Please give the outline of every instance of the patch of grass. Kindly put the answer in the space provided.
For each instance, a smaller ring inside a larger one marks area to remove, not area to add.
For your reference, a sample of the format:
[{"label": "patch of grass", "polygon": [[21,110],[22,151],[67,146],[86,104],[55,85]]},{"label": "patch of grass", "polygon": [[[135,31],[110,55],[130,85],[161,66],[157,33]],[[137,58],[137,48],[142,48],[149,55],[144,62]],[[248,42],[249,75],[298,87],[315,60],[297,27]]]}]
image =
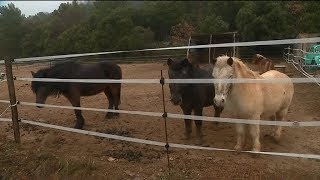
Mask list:
[{"label": "patch of grass", "polygon": [[174,169],[174,168],[169,171],[171,172],[167,171],[163,172],[159,177],[160,180],[172,180],[189,179],[198,179],[194,177],[194,175],[191,170],[184,170],[186,171],[179,169]]},{"label": "patch of grass", "polygon": [[91,177],[93,173],[97,168],[94,162],[88,159],[81,159],[59,158],[54,154],[50,152],[44,151],[32,152],[28,151],[24,151],[19,145],[14,143],[15,142],[8,141],[0,144],[0,176],[3,179],[86,179]]},{"label": "patch of grass", "polygon": [[59,159],[52,154],[48,153],[44,154],[40,154],[40,156],[38,156],[38,160],[37,167],[35,170],[35,177],[40,178],[46,178],[48,175],[55,178],[63,179],[72,177],[75,178],[83,178],[91,175],[94,170],[96,170],[96,168],[93,161],[86,160],[86,159],[82,160],[60,159]]}]

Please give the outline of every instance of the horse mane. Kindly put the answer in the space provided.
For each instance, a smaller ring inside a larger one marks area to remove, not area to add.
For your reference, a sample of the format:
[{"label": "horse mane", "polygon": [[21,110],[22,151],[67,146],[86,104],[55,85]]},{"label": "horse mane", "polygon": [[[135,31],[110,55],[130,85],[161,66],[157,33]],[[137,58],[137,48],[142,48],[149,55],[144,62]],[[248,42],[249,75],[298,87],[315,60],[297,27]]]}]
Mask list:
[{"label": "horse mane", "polygon": [[176,60],[178,61],[173,61],[172,65],[169,68],[173,69],[171,70],[176,70],[176,71],[181,69],[185,66],[187,66],[189,68],[190,72],[189,71],[191,77],[189,78],[211,78],[212,74],[212,67],[206,67],[205,69],[198,67],[195,65],[189,62],[186,64],[184,64],[183,60]]},{"label": "horse mane", "polygon": [[[242,60],[236,57],[232,57],[233,61],[232,68],[233,66],[233,70],[235,73],[236,77],[252,78],[257,79],[255,78],[260,78],[260,75],[257,73],[253,71],[246,65],[242,61]],[[227,61],[230,57],[226,55],[222,55],[224,56],[220,56],[216,59],[220,59],[222,61],[217,61],[218,64],[219,62],[219,66],[225,66],[227,65]]]},{"label": "horse mane", "polygon": [[267,58],[260,54],[255,54],[255,57],[258,59],[267,59]]},{"label": "horse mane", "polygon": [[246,78],[251,78],[255,79],[260,78],[260,75],[257,73],[253,71],[243,62],[238,58],[234,57],[233,56],[234,64],[234,69],[237,76],[241,75],[239,76]]}]

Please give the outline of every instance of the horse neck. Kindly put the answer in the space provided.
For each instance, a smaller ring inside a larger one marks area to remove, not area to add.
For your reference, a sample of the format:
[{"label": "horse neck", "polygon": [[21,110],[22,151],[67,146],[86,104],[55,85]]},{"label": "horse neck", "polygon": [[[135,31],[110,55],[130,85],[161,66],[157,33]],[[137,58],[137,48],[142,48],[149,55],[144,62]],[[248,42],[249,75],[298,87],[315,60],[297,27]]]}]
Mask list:
[{"label": "horse neck", "polygon": [[[239,61],[235,61],[234,68],[234,78],[236,79],[243,78],[252,79],[256,79],[260,78],[260,75],[257,74],[248,68],[246,65]],[[240,94],[252,93],[251,90],[256,84],[246,83],[234,83],[236,84],[232,84],[232,88],[230,94],[231,92],[231,97],[233,97],[233,95],[237,97],[236,100]]]},{"label": "horse neck", "polygon": [[234,78],[238,79],[239,78],[246,78],[255,79],[259,78],[259,75],[254,72],[250,69],[242,62],[238,60],[236,60],[234,66],[233,65],[234,74]]}]

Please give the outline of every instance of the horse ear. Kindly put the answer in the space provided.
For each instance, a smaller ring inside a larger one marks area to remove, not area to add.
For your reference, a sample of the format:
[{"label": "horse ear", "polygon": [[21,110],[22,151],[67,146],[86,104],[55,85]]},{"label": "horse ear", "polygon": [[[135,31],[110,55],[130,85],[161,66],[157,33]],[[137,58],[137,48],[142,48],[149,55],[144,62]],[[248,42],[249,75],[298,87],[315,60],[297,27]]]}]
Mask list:
[{"label": "horse ear", "polygon": [[35,74],[32,70],[31,73],[33,77]]},{"label": "horse ear", "polygon": [[183,60],[183,64],[186,65],[190,64],[189,60],[186,58]]},{"label": "horse ear", "polygon": [[170,58],[168,58],[167,63],[168,67],[169,66],[172,64],[172,59]]},{"label": "horse ear", "polygon": [[232,66],[233,62],[233,60],[231,56],[227,61],[227,64],[231,66]]},{"label": "horse ear", "polygon": [[212,66],[213,64],[214,66],[217,61],[216,57],[215,59],[214,57],[211,62]]}]

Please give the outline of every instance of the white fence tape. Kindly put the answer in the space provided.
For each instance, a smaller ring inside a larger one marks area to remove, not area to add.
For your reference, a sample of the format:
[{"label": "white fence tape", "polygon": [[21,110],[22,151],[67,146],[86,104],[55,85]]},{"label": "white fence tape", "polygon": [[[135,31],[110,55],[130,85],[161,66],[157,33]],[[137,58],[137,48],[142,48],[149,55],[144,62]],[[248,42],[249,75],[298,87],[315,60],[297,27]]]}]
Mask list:
[{"label": "white fence tape", "polygon": [[12,120],[7,118],[0,118],[0,121],[3,122],[12,122]]},{"label": "white fence tape", "polygon": [[[229,118],[213,117],[205,116],[185,115],[181,114],[167,113],[167,117],[169,118],[180,119],[188,119],[205,121],[214,122],[232,123],[237,124],[255,124],[264,125],[275,126],[298,127],[307,127],[320,126],[320,121],[285,121],[280,121],[258,120],[241,119]],[[102,112],[110,112],[127,114],[136,115],[140,115],[158,117],[163,117],[163,113],[155,112],[135,111],[119,110],[105,109],[89,108],[81,107],[65,106],[61,106],[48,104],[44,104],[25,102],[19,102],[20,105],[33,106],[49,107],[54,108],[68,109],[77,110],[93,111]],[[10,103],[9,101],[5,100],[0,100],[0,102],[5,103]]]},{"label": "white fence tape", "polygon": [[30,81],[49,82],[65,82],[84,83],[126,83],[143,84],[160,84],[160,79],[123,79],[119,80],[111,79],[64,79],[46,78],[16,78],[16,80],[21,81]]},{"label": "white fence tape", "polygon": [[[315,81],[320,83],[320,78],[312,78],[314,79],[306,78],[284,78],[262,79],[253,79],[245,78],[239,79],[241,78],[237,79],[164,79],[164,83],[167,84],[176,84],[180,83],[180,84],[184,83],[193,84],[217,83],[292,83],[315,83]],[[123,79],[119,80],[111,79],[66,79],[46,78],[16,78],[16,80],[21,81],[27,81],[50,82],[62,82],[85,83],[122,83],[143,84],[158,84],[160,83],[160,79]]]},{"label": "white fence tape", "polygon": [[11,106],[10,104],[0,115],[1,118],[2,116]]},{"label": "white fence tape", "polygon": [[[26,120],[21,120],[22,124],[23,123],[45,127],[53,129],[63,130],[64,131],[77,133],[94,136],[98,137],[102,137],[110,139],[118,140],[137,143],[151,145],[164,147],[167,143],[155,141],[136,138],[120,136],[116,135],[102,133],[84,130],[77,129],[66,127],[49,124],[38,122]],[[320,155],[312,154],[304,154],[290,153],[268,152],[263,152],[245,151],[241,151],[244,153],[260,154],[265,155],[281,156],[288,157],[302,158],[313,159],[320,159]],[[169,147],[176,148],[188,149],[201,150],[221,151],[228,152],[234,152],[235,150],[221,148],[205,147],[189,145],[172,143],[169,143]],[[11,120],[10,119],[0,118],[0,121],[6,122],[10,122]]]},{"label": "white fence tape", "polygon": [[[304,57],[300,56],[295,56],[294,54],[290,53],[284,53],[284,58],[287,62],[288,63],[292,64],[293,67],[305,76],[311,80],[313,80],[319,87],[320,85],[320,83],[318,79],[312,76],[306,71],[304,69],[303,65],[305,60]],[[306,65],[306,68],[307,67],[320,67],[317,65]],[[292,49],[296,51],[306,53],[303,50],[297,49]],[[286,49],[291,49],[289,48],[288,48]]]},{"label": "white fence tape", "polygon": [[[100,55],[115,54],[119,53],[138,52],[155,51],[170,50],[191,49],[207,48],[220,47],[233,47],[250,46],[271,45],[295,44],[304,43],[313,43],[320,42],[320,37],[314,37],[316,38],[312,38],[290,39],[277,40],[259,41],[245,42],[229,43],[213,44],[203,45],[183,46],[177,47],[155,48],[154,48],[135,50],[114,51],[106,52],[89,53],[75,54],[61,55],[49,56],[37,57],[21,58],[15,59],[15,62],[36,61],[52,59],[57,59],[70,58],[87,56]],[[0,60],[0,64],[4,62],[3,61],[1,62]]]}]

